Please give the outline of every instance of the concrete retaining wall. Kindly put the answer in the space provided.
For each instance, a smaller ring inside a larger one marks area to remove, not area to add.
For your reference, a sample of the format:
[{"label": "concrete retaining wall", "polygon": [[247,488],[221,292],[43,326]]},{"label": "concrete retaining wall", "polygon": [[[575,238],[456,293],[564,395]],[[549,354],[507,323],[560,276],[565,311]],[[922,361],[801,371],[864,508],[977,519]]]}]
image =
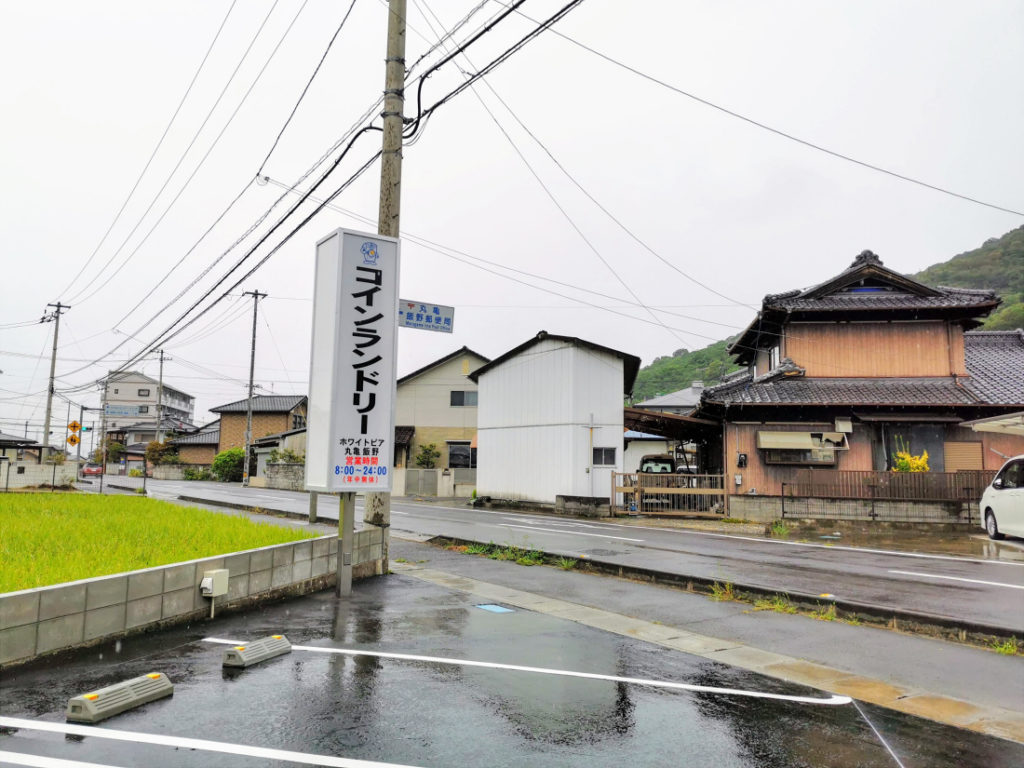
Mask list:
[{"label": "concrete retaining wall", "polygon": [[[334,535],[157,567],[0,595],[0,667],[22,663],[44,655],[178,623],[197,620],[209,615],[210,599],[200,596],[199,585],[205,570],[225,568],[229,571],[229,595],[217,598],[216,610],[239,608],[284,595],[301,595],[321,590],[334,583],[337,567],[338,538]],[[356,531],[353,550],[354,579],[382,573],[382,529],[374,528]]]},{"label": "concrete retaining wall", "polygon": [[266,465],[266,488],[296,491],[301,491],[305,489],[305,464],[295,464],[275,463]]},{"label": "concrete retaining wall", "polygon": [[[835,519],[865,521],[930,523],[941,524],[966,522],[962,505],[954,503],[894,501],[841,499],[837,500],[797,498],[786,497],[785,502],[785,518],[804,519]],[[778,496],[736,495],[729,497],[729,518],[768,522],[783,518],[782,498]],[[973,513],[976,519],[978,513],[976,508]]]},{"label": "concrete retaining wall", "polygon": [[17,461],[13,462],[0,462],[0,492],[5,488],[16,489],[33,486],[69,485],[75,481],[78,465],[74,462],[67,462],[63,464],[38,464],[34,462]]}]

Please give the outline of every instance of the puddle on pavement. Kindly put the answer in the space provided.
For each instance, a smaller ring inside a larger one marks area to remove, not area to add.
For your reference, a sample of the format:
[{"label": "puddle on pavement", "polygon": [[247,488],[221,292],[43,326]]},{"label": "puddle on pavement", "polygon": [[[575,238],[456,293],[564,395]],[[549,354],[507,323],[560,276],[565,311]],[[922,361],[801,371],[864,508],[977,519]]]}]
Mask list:
[{"label": "puddle on pavement", "polygon": [[[494,614],[479,609],[473,596],[398,576],[359,584],[347,601],[324,593],[125,641],[120,654],[94,649],[4,675],[0,685],[0,711],[11,717],[38,717],[59,722],[68,696],[113,679],[162,670],[176,683],[175,696],[112,719],[108,727],[420,766],[565,766],[569,767],[714,765],[723,768],[803,766],[816,768],[891,767],[894,762],[854,706],[829,706],[652,688],[616,680],[581,679],[508,670],[298,651],[225,678],[219,665],[224,647],[201,642],[207,636],[245,639],[283,631],[294,644],[459,658],[803,696],[825,696],[820,692],[528,610]],[[875,726],[909,765],[947,766],[984,765],[990,768],[1024,765],[1024,746],[876,708],[864,707]],[[0,734],[0,749],[116,765],[263,766],[265,761],[85,738],[69,740],[10,730]]]}]

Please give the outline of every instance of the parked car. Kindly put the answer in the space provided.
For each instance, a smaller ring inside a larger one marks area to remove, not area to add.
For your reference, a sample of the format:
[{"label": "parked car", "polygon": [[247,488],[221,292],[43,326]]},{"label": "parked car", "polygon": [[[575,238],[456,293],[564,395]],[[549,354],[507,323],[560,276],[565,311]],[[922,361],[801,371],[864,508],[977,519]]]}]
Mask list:
[{"label": "parked car", "polygon": [[1001,539],[1006,534],[1024,537],[1024,454],[1008,460],[1002,467],[983,494],[980,503],[981,521],[991,539]]},{"label": "parked car", "polygon": [[102,468],[100,464],[87,463],[82,470],[82,476],[94,475],[98,475],[102,474]]}]

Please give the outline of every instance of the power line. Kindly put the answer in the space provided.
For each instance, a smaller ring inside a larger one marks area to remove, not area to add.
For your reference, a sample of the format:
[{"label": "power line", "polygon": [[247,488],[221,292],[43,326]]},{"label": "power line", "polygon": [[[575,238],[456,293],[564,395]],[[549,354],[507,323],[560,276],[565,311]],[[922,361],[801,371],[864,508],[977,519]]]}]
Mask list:
[{"label": "power line", "polygon": [[357,1],[352,0],[339,25],[335,31],[314,70],[301,92],[299,97],[284,124],[281,128],[257,172],[257,176],[261,174],[267,162],[277,146],[282,136],[296,113],[306,94],[320,70],[335,41],[344,27]]},{"label": "power line", "polygon": [[[340,194],[375,162],[381,151],[376,152],[353,174],[297,225],[252,268],[219,297],[193,317],[178,327],[181,322],[209,296],[264,243],[333,172],[348,153],[357,139],[369,130],[381,130],[373,125],[365,125],[353,135],[344,151],[340,153],[312,187],[303,194],[300,198],[226,273],[154,340],[128,362],[130,364],[153,348],[164,345],[201,317],[257,270],[328,204]],[[467,84],[497,67],[537,35],[537,29],[522,38],[470,79]],[[423,120],[464,89],[465,84],[446,95],[422,113],[412,124],[412,133],[421,126]],[[492,28],[494,24],[490,24],[461,46],[465,49]],[[572,0],[562,11],[549,19],[549,24],[583,0]],[[64,375],[71,375],[91,366],[85,366]],[[121,342],[110,354],[127,342]],[[420,77],[426,77],[429,72]]]},{"label": "power line", "polygon": [[[560,31],[549,29],[553,34],[606,61],[637,76],[727,115],[786,139],[853,164],[950,196],[996,210],[1024,217],[1024,212],[988,202],[935,185],[923,181],[853,157],[828,148],[784,131],[703,98],[620,61],[585,44]],[[524,18],[534,23],[538,23],[533,18],[518,10],[518,4],[511,6],[500,0],[496,0],[498,4],[515,11]]]},{"label": "power line", "polygon": [[207,61],[237,1],[233,0],[203,58],[157,144],[128,194],[105,233],[87,260],[66,287],[60,292],[61,296],[69,290],[88,267],[117,223],[163,143]]},{"label": "power line", "polygon": [[[112,281],[137,253],[153,233],[187,189],[223,136],[270,64],[278,50],[309,1],[304,1],[276,45],[222,128],[182,186],[147,233],[134,249],[117,268],[108,280],[78,302],[87,300]],[[97,275],[75,296],[81,296],[96,279],[106,270],[137,230],[168,185],[189,152],[250,52],[280,0],[275,0],[218,98],[187,148],[136,225]]]},{"label": "power line", "polygon": [[[671,329],[648,307],[644,304],[638,295],[604,256],[592,241],[575,221],[537,172],[516,143],[474,87],[471,87],[472,92],[527,169],[565,219],[590,250],[634,300],[639,305],[646,311],[653,320],[671,334],[679,343],[685,343],[675,330]],[[424,0],[423,5],[436,20],[437,18],[428,4]],[[468,55],[464,53],[462,55],[471,66],[475,67]],[[433,27],[427,18],[427,22],[433,32]],[[468,77],[468,73],[462,71],[463,75]]]}]

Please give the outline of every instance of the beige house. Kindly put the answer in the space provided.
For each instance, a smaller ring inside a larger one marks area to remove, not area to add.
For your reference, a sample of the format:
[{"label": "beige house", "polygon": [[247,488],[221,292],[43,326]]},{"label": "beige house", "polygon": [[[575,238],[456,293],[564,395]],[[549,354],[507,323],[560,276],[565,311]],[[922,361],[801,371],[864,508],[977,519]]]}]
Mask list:
[{"label": "beige house", "polygon": [[396,423],[396,452],[395,463],[397,467],[416,467],[415,460],[421,446],[433,443],[441,455],[435,462],[438,468],[476,468],[477,384],[469,378],[469,374],[490,360],[465,346],[397,380]]}]

